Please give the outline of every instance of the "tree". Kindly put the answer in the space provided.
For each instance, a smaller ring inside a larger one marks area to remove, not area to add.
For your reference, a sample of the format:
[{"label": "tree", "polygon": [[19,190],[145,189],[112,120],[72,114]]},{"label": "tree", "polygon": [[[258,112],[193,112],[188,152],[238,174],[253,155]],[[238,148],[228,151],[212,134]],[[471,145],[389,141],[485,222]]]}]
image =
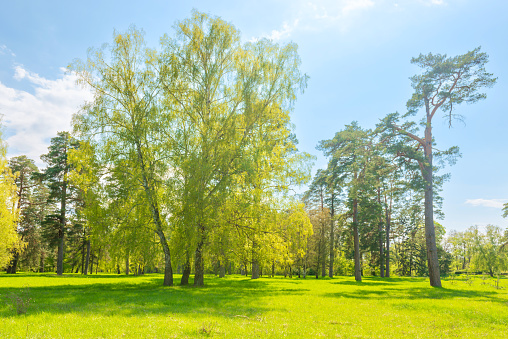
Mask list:
[{"label": "tree", "polygon": [[46,216],[44,223],[46,230],[46,236],[57,244],[58,248],[57,263],[57,275],[63,275],[64,247],[64,241],[66,233],[68,229],[68,211],[72,210],[72,205],[74,201],[76,193],[76,188],[69,182],[69,174],[71,166],[68,160],[68,155],[70,150],[78,147],[78,142],[67,132],[58,132],[57,137],[52,138],[47,154],[42,155],[41,158],[48,165],[44,172],[43,177],[47,183],[50,191],[49,192],[48,203],[55,203],[59,205],[57,209],[53,213]]},{"label": "tree", "polygon": [[[37,211],[37,202],[35,201],[37,197],[37,190],[41,185],[40,180],[36,179],[38,170],[33,160],[27,158],[25,155],[11,158],[9,162],[9,166],[16,178],[15,182],[17,187],[16,193],[17,197],[16,207],[19,212],[17,231],[22,242],[26,237],[30,238],[29,249],[33,251],[37,242],[40,242],[39,235],[36,228],[39,217]],[[12,274],[16,273],[21,252],[16,249],[13,254],[12,260],[8,268],[7,272]]]},{"label": "tree", "polygon": [[[159,239],[165,258],[165,273],[163,286],[173,286],[173,272],[171,262],[171,255],[168,243],[168,227],[165,215],[168,207],[163,202],[163,176],[171,172],[169,160],[174,148],[170,145],[172,133],[172,113],[160,107],[160,78],[154,68],[158,59],[155,51],[146,48],[142,32],[131,26],[125,34],[114,32],[114,43],[97,50],[91,49],[86,62],[76,61],[69,67],[78,74],[81,83],[91,88],[95,95],[94,101],[84,106],[74,119],[74,127],[77,133],[95,149],[102,164],[126,173],[123,178],[129,181],[131,190],[141,190],[144,195],[144,203],[150,212],[153,228]],[[109,56],[104,55],[109,49]]]},{"label": "tree", "polygon": [[474,253],[472,257],[471,264],[472,267],[477,270],[487,272],[491,277],[508,268],[508,252],[505,248],[506,242],[507,239],[503,237],[502,231],[499,227],[487,224],[484,235],[479,231],[478,227],[471,227],[469,230],[472,234]]},{"label": "tree", "polygon": [[16,186],[14,180],[15,178],[10,169],[6,158],[7,148],[6,143],[2,140],[1,127],[1,118],[0,121],[0,239],[3,239],[0,242],[0,268],[2,268],[11,261],[13,254],[19,246],[18,236],[16,230],[18,215],[16,190]]},{"label": "tree", "polygon": [[363,192],[374,185],[370,185],[371,176],[369,172],[369,166],[371,166],[371,160],[373,144],[371,139],[372,137],[372,131],[362,129],[355,120],[349,125],[347,125],[343,131],[337,132],[333,139],[320,141],[318,148],[324,152],[326,156],[330,157],[327,172],[333,173],[334,181],[342,181],[347,188],[349,214],[351,217],[351,226],[353,233],[354,243],[355,277],[355,281],[361,281],[362,272],[361,263],[360,237],[359,202],[364,195]]},{"label": "tree", "polygon": [[[485,66],[488,61],[487,53],[481,53],[479,47],[465,54],[453,57],[439,54],[427,54],[414,58],[410,61],[423,69],[423,73],[411,77],[411,81],[414,92],[411,98],[407,103],[408,112],[401,117],[406,120],[416,115],[423,107],[424,113],[420,123],[424,128],[423,136],[417,136],[419,130],[415,122],[410,120],[399,125],[400,116],[396,113],[388,115],[382,123],[392,129],[395,134],[401,137],[406,145],[413,143],[410,147],[403,147],[398,154],[418,162],[424,183],[425,201],[425,229],[430,285],[436,287],[441,287],[438,256],[435,236],[434,221],[434,199],[433,176],[434,172],[433,157],[437,153],[433,150],[434,142],[432,131],[432,119],[439,110],[443,111],[450,127],[454,118],[462,118],[454,112],[456,106],[462,103],[473,103],[486,98],[486,94],[479,91],[484,87],[492,87],[497,79],[485,71]],[[458,156],[458,147],[453,147],[441,154],[452,156]]]},{"label": "tree", "polygon": [[[175,169],[173,177],[180,199],[178,217],[186,235],[187,247],[194,249],[195,286],[203,285],[204,261],[205,248],[212,230],[217,224],[215,211],[225,204],[229,194],[238,188],[238,182],[256,186],[254,178],[260,164],[271,166],[272,176],[286,176],[285,181],[289,181],[292,176],[284,158],[291,158],[291,150],[295,143],[290,133],[289,113],[296,98],[297,92],[305,88],[307,76],[301,74],[299,69],[300,61],[295,44],[280,46],[265,39],[241,45],[239,32],[231,25],[218,18],[212,18],[205,14],[194,11],[191,18],[176,24],[176,38],[165,36],[163,40],[164,52],[159,66],[166,106],[175,113],[174,153]],[[279,150],[280,161],[273,161],[273,154]]]}]

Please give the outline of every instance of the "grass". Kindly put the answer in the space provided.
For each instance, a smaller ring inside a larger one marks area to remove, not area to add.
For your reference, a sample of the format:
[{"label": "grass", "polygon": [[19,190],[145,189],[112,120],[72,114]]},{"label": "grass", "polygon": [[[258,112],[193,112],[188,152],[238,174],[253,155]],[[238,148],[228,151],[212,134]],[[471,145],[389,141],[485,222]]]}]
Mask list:
[{"label": "grass", "polygon": [[[263,278],[252,280],[239,276],[231,276],[221,279],[211,276],[205,277],[206,286],[202,288],[186,287],[162,287],[162,275],[131,276],[101,275],[83,276],[70,274],[59,277],[53,274],[17,274],[13,276],[1,273],[0,278],[0,338],[190,338],[211,337],[243,338],[320,337],[357,338],[448,338],[505,337],[508,332],[508,296],[506,288],[494,289],[495,279],[474,278],[472,283],[467,283],[460,278],[443,281],[443,289],[431,288],[425,278],[389,278],[365,277],[363,283],[356,283],[352,277],[339,277],[332,279]],[[31,302],[25,314],[18,314],[6,296],[22,295],[28,288]],[[500,283],[500,287],[507,287],[508,281],[505,277]]]}]

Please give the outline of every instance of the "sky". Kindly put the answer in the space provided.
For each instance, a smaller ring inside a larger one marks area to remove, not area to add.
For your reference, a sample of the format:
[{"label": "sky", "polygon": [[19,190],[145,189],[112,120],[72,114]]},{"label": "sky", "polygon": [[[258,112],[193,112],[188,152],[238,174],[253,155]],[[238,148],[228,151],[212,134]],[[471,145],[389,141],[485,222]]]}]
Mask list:
[{"label": "sky", "polygon": [[499,78],[497,84],[487,91],[487,99],[472,105],[457,106],[455,112],[464,116],[464,123],[459,122],[449,129],[446,120],[436,116],[433,123],[437,148],[444,149],[456,145],[460,147],[462,156],[454,166],[445,168],[451,175],[450,181],[444,184],[443,191],[445,219],[439,221],[448,230],[463,230],[472,225],[484,226],[490,223],[507,229],[508,220],[501,217],[501,205],[508,201],[508,161],[507,150],[508,114],[505,99],[508,93],[508,19],[508,0],[392,0],[248,1],[82,1],[78,2],[22,0],[3,2],[0,14],[0,112],[3,116],[3,137],[8,143],[8,157],[24,154],[35,160],[39,167],[44,166],[40,158],[57,132],[71,129],[71,116],[92,95],[75,84],[76,76],[66,71],[66,66],[74,60],[86,58],[88,48],[112,42],[113,31],[123,32],[132,24],[144,31],[148,46],[157,48],[161,36],[166,33],[172,36],[174,23],[190,17],[192,9],[220,17],[240,30],[243,41],[267,37],[281,44],[292,42],[298,44],[302,63],[301,68],[310,78],[305,92],[298,97],[292,116],[300,150],[317,156],[312,172],[326,167],[327,159],[315,148],[320,140],[330,139],[347,124],[355,120],[364,128],[374,128],[379,119],[392,112],[405,112],[405,104],[412,94],[409,77],[419,72],[418,68],[410,63],[412,57],[431,52],[453,56],[465,53],[479,46],[490,56],[487,71]]}]

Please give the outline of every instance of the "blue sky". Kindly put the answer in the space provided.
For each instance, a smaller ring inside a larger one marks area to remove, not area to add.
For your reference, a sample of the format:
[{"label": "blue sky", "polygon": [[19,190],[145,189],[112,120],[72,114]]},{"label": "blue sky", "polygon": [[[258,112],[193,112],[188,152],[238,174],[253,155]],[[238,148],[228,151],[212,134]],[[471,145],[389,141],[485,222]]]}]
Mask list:
[{"label": "blue sky", "polygon": [[74,58],[85,58],[88,47],[97,47],[112,40],[113,30],[125,31],[131,23],[144,30],[149,46],[156,47],[163,33],[172,34],[174,22],[188,18],[193,8],[223,18],[240,30],[245,41],[266,36],[282,43],[292,41],[298,44],[303,69],[310,77],[307,90],[298,99],[292,116],[301,150],[318,156],[314,169],[326,167],[326,160],[315,148],[319,140],[328,139],[355,119],[364,127],[372,128],[387,113],[405,110],[405,104],[412,92],[408,78],[419,71],[409,60],[421,53],[462,54],[478,46],[491,57],[486,69],[499,78],[495,87],[486,91],[488,99],[473,105],[458,106],[456,112],[465,116],[465,124],[458,123],[450,130],[443,118],[434,121],[434,132],[438,148],[444,149],[457,144],[461,148],[462,157],[455,166],[445,169],[453,175],[443,190],[445,219],[440,222],[449,230],[462,230],[472,225],[494,224],[506,228],[508,220],[501,217],[501,204],[508,201],[508,164],[507,147],[508,117],[505,99],[508,93],[508,19],[508,2],[499,0],[405,0],[267,1],[82,1],[4,1],[0,11],[0,113],[4,115],[4,136],[9,144],[9,156],[25,154],[41,163],[38,156],[46,152],[49,140],[57,131],[70,130],[70,117],[90,94],[76,87],[73,74],[65,74],[65,68]]}]

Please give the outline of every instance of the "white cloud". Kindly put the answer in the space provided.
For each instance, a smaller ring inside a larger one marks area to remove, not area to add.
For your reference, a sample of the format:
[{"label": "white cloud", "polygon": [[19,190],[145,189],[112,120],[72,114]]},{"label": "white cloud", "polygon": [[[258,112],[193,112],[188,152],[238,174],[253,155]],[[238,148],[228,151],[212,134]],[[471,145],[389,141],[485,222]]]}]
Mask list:
[{"label": "white cloud", "polygon": [[16,56],[7,46],[2,44],[1,46],[0,44],[0,55],[4,55],[6,54],[10,55],[14,57]]},{"label": "white cloud", "polygon": [[479,206],[497,208],[499,209],[503,208],[503,204],[508,202],[508,199],[467,199],[465,203],[468,204],[475,206]]},{"label": "white cloud", "polygon": [[370,0],[346,0],[344,6],[342,9],[342,13],[345,15],[353,11],[366,9],[374,6],[374,1]]},{"label": "white cloud", "polygon": [[9,157],[16,156],[24,154],[33,159],[41,167],[40,155],[47,153],[50,139],[56,136],[57,132],[70,130],[71,117],[85,101],[92,99],[91,93],[76,84],[76,75],[71,73],[65,73],[65,68],[61,69],[61,77],[55,80],[49,80],[27,70],[20,66],[16,66],[14,78],[20,81],[27,80],[35,89],[34,94],[8,87],[0,82],[0,113],[4,115],[4,123],[7,129],[5,134],[10,135],[6,140],[9,146]]},{"label": "white cloud", "polygon": [[446,4],[444,0],[418,0],[422,3],[429,6],[432,5],[444,5]]},{"label": "white cloud", "polygon": [[[322,0],[306,1],[300,1],[292,2],[291,11],[293,12],[292,19],[284,21],[280,29],[272,30],[270,34],[261,35],[263,37],[277,41],[289,38],[296,30],[313,31],[326,29],[332,26],[337,26],[342,30],[349,26],[351,19],[355,14],[375,6],[374,0]],[[253,38],[249,41],[256,41],[258,38]]]},{"label": "white cloud", "polygon": [[295,19],[292,24],[288,24],[285,21],[281,30],[272,30],[271,34],[266,38],[273,40],[274,41],[278,41],[282,39],[284,39],[290,36],[293,31],[297,28],[299,21],[299,19]]}]

